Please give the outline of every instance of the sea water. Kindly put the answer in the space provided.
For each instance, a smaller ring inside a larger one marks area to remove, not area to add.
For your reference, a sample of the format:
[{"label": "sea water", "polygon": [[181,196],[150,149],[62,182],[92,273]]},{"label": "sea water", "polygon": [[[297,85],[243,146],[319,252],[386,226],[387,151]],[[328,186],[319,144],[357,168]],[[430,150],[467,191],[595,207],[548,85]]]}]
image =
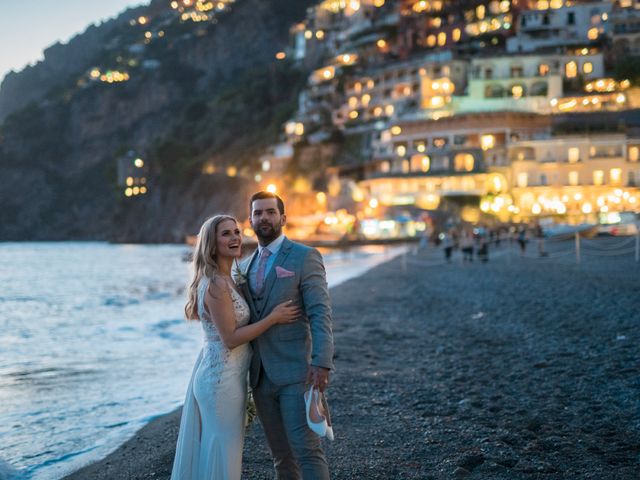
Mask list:
[{"label": "sea water", "polygon": [[[21,477],[39,480],[59,478],[85,464],[105,456],[149,421],[174,409],[182,403],[193,364],[202,345],[201,327],[198,323],[183,321],[185,288],[190,272],[189,264],[183,261],[189,247],[174,245],[116,245],[86,242],[0,244],[0,478],[8,467],[18,469]],[[323,252],[330,286],[334,286],[404,251],[405,247],[370,247]]]}]

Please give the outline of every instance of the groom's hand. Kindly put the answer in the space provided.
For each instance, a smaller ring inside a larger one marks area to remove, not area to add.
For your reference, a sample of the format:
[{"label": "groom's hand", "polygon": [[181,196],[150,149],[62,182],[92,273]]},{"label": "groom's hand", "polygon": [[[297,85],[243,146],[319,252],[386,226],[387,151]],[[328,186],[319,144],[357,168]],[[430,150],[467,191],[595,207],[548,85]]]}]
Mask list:
[{"label": "groom's hand", "polygon": [[329,384],[329,374],[330,370],[326,368],[311,365],[308,370],[306,382],[308,384],[312,384],[317,387],[319,391],[323,392]]}]

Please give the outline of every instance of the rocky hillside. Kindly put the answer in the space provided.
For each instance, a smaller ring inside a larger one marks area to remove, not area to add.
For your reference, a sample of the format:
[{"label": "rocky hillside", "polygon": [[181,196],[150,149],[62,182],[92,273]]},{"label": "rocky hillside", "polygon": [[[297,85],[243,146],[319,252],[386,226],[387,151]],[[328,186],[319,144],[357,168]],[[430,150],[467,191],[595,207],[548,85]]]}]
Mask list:
[{"label": "rocky hillside", "polygon": [[[180,241],[186,232],[194,231],[203,216],[220,210],[246,215],[245,192],[254,187],[241,179],[218,175],[200,175],[205,161],[220,171],[232,163],[239,168],[254,166],[265,146],[277,140],[282,123],[295,108],[297,95],[308,73],[286,61],[276,61],[274,55],[287,45],[289,26],[303,17],[310,0],[239,0],[216,14],[214,21],[198,22],[183,18],[164,0],[154,0],[149,6],[126,12],[120,18],[88,30],[67,45],[58,45],[49,51],[43,63],[7,77],[0,94],[0,111],[7,112],[17,107],[9,99],[20,94],[22,86],[34,92],[30,102],[8,115],[0,127],[0,240],[55,239],[107,239],[127,241]],[[126,199],[117,183],[117,160],[131,150],[144,157],[149,167],[148,194]],[[99,75],[107,71],[127,73],[127,81],[99,81]],[[57,83],[39,78],[42,72],[57,71]]]}]

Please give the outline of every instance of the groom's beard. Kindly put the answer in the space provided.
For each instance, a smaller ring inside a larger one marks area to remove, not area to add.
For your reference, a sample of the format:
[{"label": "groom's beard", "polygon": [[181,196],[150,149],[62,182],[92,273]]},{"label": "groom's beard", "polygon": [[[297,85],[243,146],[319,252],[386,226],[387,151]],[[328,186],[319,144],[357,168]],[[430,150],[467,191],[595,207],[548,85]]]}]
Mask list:
[{"label": "groom's beard", "polygon": [[261,245],[268,245],[274,240],[279,237],[282,231],[282,227],[280,224],[274,225],[270,223],[260,223],[254,230],[259,240]]}]

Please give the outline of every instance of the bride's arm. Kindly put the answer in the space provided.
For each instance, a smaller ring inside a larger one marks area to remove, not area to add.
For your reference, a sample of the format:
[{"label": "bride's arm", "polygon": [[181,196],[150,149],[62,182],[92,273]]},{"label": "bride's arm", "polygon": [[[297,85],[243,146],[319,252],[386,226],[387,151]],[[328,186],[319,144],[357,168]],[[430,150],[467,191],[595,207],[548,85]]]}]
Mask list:
[{"label": "bride's arm", "polygon": [[298,307],[286,302],[279,305],[265,318],[255,323],[241,327],[237,326],[230,288],[226,281],[222,277],[217,277],[210,283],[205,296],[205,304],[225,346],[230,350],[253,340],[274,325],[281,323],[291,323],[297,320],[300,312]]}]

